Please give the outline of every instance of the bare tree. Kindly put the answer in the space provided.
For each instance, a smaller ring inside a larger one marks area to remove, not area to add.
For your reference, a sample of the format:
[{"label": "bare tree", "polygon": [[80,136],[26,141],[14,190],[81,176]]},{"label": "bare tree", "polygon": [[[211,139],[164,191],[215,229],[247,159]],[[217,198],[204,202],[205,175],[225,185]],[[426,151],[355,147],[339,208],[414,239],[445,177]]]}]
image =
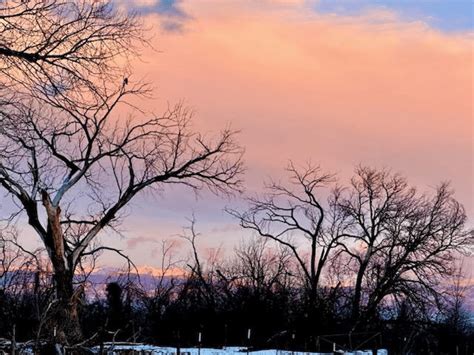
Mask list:
[{"label": "bare tree", "polygon": [[[267,193],[261,198],[250,198],[250,209],[244,213],[229,211],[240,220],[242,227],[255,231],[259,235],[277,242],[289,249],[301,271],[307,287],[315,300],[321,285],[321,275],[326,266],[330,266],[328,273],[337,269],[342,275],[329,275],[327,288],[338,288],[343,284],[350,290],[352,320],[356,326],[363,319],[367,320],[377,315],[380,306],[388,302],[401,302],[405,300],[412,304],[436,306],[440,299],[440,284],[452,273],[455,257],[473,247],[474,231],[466,229],[466,214],[461,204],[454,199],[453,192],[446,183],[439,185],[433,195],[420,194],[401,176],[387,171],[364,167],[358,167],[349,187],[336,187],[329,191],[324,189],[335,179],[332,175],[322,173],[318,167],[299,171],[291,165],[290,170],[293,186],[289,187],[273,182],[267,185]],[[325,190],[328,197],[324,200],[320,197]]]},{"label": "bare tree", "polygon": [[418,194],[415,188],[410,187],[404,177],[387,171],[364,167],[358,167],[350,187],[344,190],[337,203],[337,207],[345,220],[344,241],[339,244],[351,259],[355,274],[352,316],[354,322],[358,319],[363,308],[366,319],[374,315],[381,302],[389,296],[397,298],[409,298],[411,303],[438,297],[440,281],[452,273],[457,253],[465,251],[473,245],[473,231],[465,229],[466,215],[462,205],[453,198],[453,192],[446,183],[439,185],[433,196]]},{"label": "bare tree", "polygon": [[2,89],[4,93],[0,108],[0,186],[13,200],[45,246],[53,268],[57,301],[55,321],[59,343],[81,339],[73,283],[74,274],[83,257],[112,246],[94,247],[94,242],[105,229],[114,229],[120,222],[124,209],[135,196],[145,190],[162,191],[167,184],[183,184],[196,191],[206,187],[215,193],[229,193],[239,189],[242,169],[242,150],[234,139],[236,132],[226,128],[214,139],[193,132],[190,127],[191,113],[180,105],[170,109],[162,116],[120,119],[116,112],[129,96],[147,93],[147,88],[141,84],[132,84],[124,75],[125,69],[116,63],[130,51],[141,28],[134,18],[115,11],[109,1],[51,1],[6,1],[0,8],[0,64],[3,75]]},{"label": "bare tree", "polygon": [[24,248],[18,240],[18,231],[12,226],[0,227],[0,290],[7,291],[11,294],[19,294],[27,289],[31,289],[35,287],[35,275],[39,275],[44,272],[43,267],[43,262],[42,258],[44,250],[38,248],[34,251],[30,251]]},{"label": "bare tree", "polygon": [[176,241],[170,240],[162,240],[160,248],[160,274],[154,277],[155,284],[153,300],[159,304],[166,302],[170,297],[176,285],[176,278],[184,276],[185,272],[183,265],[183,258],[178,258],[174,250],[178,248]]},{"label": "bare tree", "polygon": [[333,250],[337,246],[339,223],[339,217],[330,207],[335,204],[323,197],[325,192],[330,197],[329,190],[330,186],[334,181],[334,175],[325,173],[318,167],[309,166],[299,171],[292,163],[287,169],[290,175],[290,182],[289,186],[274,182],[267,184],[265,196],[249,198],[250,209],[243,213],[233,210],[228,211],[238,218],[242,227],[255,231],[261,236],[272,240],[289,249],[303,275],[304,282],[314,300],[317,294],[322,272]]},{"label": "bare tree", "polygon": [[456,269],[452,276],[452,278],[446,286],[445,299],[445,303],[443,311],[443,320],[449,331],[449,336],[453,336],[458,339],[464,335],[470,335],[474,330],[474,326],[470,318],[470,312],[466,304],[468,298],[469,286],[466,282],[467,275],[465,273],[463,263],[461,262]]},{"label": "bare tree", "polygon": [[188,242],[191,248],[191,255],[187,264],[190,271],[187,282],[183,290],[184,294],[195,292],[198,298],[204,300],[204,304],[211,309],[215,309],[217,305],[219,296],[217,288],[218,283],[217,281],[219,260],[221,249],[218,248],[210,252],[204,260],[200,255],[197,242],[201,235],[196,229],[196,220],[194,215],[189,220],[190,225],[184,229],[184,233],[180,237]]},{"label": "bare tree", "polygon": [[164,313],[171,303],[173,298],[178,292],[178,286],[182,280],[186,275],[183,265],[184,260],[176,254],[176,249],[179,247],[175,240],[162,240],[158,249],[156,250],[159,251],[160,269],[160,273],[153,276],[154,286],[153,296],[145,298],[145,304],[148,314],[153,314],[161,320]]},{"label": "bare tree", "polygon": [[236,257],[233,268],[230,273],[237,277],[236,284],[240,286],[249,287],[256,293],[264,297],[274,292],[279,288],[288,288],[292,283],[294,274],[291,251],[280,244],[272,245],[269,239],[258,238],[243,242],[235,249]]},{"label": "bare tree", "polygon": [[81,106],[85,109],[92,105],[100,105],[104,94],[108,88],[116,88],[116,79],[123,80],[125,66],[117,65],[117,59],[135,53],[137,48],[136,44],[144,40],[143,28],[136,17],[116,11],[110,1],[100,0],[96,1],[78,0],[33,0],[29,1],[17,0],[7,0],[0,3],[0,70],[2,74],[0,85],[7,103],[13,96],[28,100],[32,97],[54,102],[59,105],[74,107]]},{"label": "bare tree", "polygon": [[[38,248],[32,251],[25,249],[18,240],[18,231],[12,226],[7,224],[5,227],[0,228],[0,318],[2,318],[2,323],[0,327],[0,332],[9,333],[15,325],[19,322],[27,320],[29,323],[39,325],[46,312],[47,305],[51,297],[51,273],[45,260],[44,249]],[[31,337],[35,333],[30,333]]]}]

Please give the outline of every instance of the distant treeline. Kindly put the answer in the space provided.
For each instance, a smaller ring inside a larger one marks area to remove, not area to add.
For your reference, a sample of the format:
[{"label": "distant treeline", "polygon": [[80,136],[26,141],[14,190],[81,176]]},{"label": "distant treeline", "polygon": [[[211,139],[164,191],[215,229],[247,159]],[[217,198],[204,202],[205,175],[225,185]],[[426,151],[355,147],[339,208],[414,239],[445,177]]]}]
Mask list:
[{"label": "distant treeline", "polygon": [[[467,217],[463,208],[454,198],[448,184],[440,184],[431,195],[419,193],[400,175],[367,167],[358,167],[349,185],[345,187],[336,184],[334,176],[323,172],[317,166],[297,169],[290,165],[288,184],[269,182],[263,195],[247,198],[248,205],[245,211],[229,210],[244,230],[252,231],[234,250],[204,251],[194,216],[180,238],[187,245],[188,257],[182,244],[163,241],[156,265],[159,272],[141,281],[133,263],[123,252],[108,245],[93,244],[84,250],[73,277],[65,282],[55,272],[45,250],[27,251],[18,241],[19,231],[8,226],[0,232],[0,336],[36,342],[59,343],[57,338],[71,331],[81,335],[79,340],[68,340],[67,345],[80,347],[107,341],[131,340],[170,346],[215,346],[236,345],[257,348],[281,348],[312,351],[331,351],[335,342],[338,349],[386,348],[395,354],[451,353],[471,354],[474,349],[472,316],[464,304],[468,290],[460,257],[472,247],[474,233],[465,226]],[[128,261],[128,271],[97,286],[94,268],[100,252],[106,250],[117,252]],[[61,304],[58,297],[58,283],[68,286],[68,304]],[[60,323],[66,317],[77,319],[77,323]]]},{"label": "distant treeline", "polygon": [[[452,284],[439,293],[443,295],[435,303],[431,295],[418,298],[416,303],[408,298],[401,302],[394,298],[385,300],[372,315],[365,312],[356,320],[352,317],[353,287],[339,285],[319,287],[316,296],[306,287],[287,251],[262,239],[251,239],[236,248],[234,257],[223,259],[214,255],[203,260],[195,253],[196,260],[187,260],[188,268],[182,275],[174,276],[166,274],[172,264],[167,265],[162,276],[149,276],[140,280],[133,272],[110,277],[110,282],[99,285],[84,280],[76,290],[79,315],[86,344],[95,345],[108,341],[132,341],[179,347],[199,346],[216,347],[235,345],[255,348],[276,348],[306,351],[331,351],[334,341],[339,349],[363,349],[386,348],[393,354],[425,354],[432,353],[471,354],[474,343],[472,321],[463,303],[464,288],[459,280],[453,279]],[[14,325],[17,341],[32,341],[51,338],[48,322],[48,310],[54,302],[54,289],[51,284],[51,278],[32,269],[32,264],[24,264],[27,270],[10,272],[2,278],[4,288],[0,289],[0,337],[11,338]],[[191,237],[192,245],[196,250],[196,238]]]}]

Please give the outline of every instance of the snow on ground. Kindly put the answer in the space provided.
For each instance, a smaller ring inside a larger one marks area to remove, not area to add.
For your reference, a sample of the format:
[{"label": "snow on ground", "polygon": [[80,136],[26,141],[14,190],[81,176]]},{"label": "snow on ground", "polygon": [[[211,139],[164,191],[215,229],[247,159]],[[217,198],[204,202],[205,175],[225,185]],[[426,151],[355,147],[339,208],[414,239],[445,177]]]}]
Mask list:
[{"label": "snow on ground", "polygon": [[[227,347],[222,349],[212,348],[180,348],[181,355],[231,355],[235,354],[242,355],[332,355],[333,353],[295,352],[284,350],[273,349],[254,351],[247,351],[247,349],[242,347]],[[122,351],[134,351],[141,352],[145,355],[177,355],[177,349],[174,347],[162,347],[144,344],[116,343],[104,343],[104,349],[107,355],[120,355]],[[33,354],[32,345],[28,344],[17,343],[18,353],[22,355],[29,355]],[[349,352],[337,351],[335,353],[347,355],[374,355],[371,350]],[[5,354],[11,346],[10,341],[0,339],[0,354]],[[389,355],[386,349],[379,349],[376,355]],[[100,348],[97,346],[91,349],[94,353],[99,354]]]},{"label": "snow on ground", "polygon": [[[177,355],[177,349],[173,347],[163,347],[141,344],[134,345],[124,344],[107,344],[103,347],[109,351],[111,351],[107,354],[112,354],[116,351],[118,355],[120,350],[132,350],[149,352],[150,355]],[[181,348],[180,351],[181,355],[226,355],[237,354],[242,355],[247,354],[246,348],[232,347],[228,347],[223,349],[207,348]],[[333,353],[294,352],[285,350],[269,349],[268,350],[250,351],[247,353],[250,355],[332,355]],[[365,351],[345,352],[341,351],[336,353],[347,355],[373,355],[372,350],[363,350]],[[383,349],[377,350],[377,355],[388,355],[387,350]],[[98,353],[99,348],[95,346],[94,350]]]}]

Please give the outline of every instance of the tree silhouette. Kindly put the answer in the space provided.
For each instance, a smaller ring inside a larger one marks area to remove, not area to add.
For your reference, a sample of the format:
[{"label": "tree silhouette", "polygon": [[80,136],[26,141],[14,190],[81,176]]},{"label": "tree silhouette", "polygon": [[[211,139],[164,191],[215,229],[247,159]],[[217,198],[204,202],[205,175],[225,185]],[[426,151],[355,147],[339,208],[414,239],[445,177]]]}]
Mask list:
[{"label": "tree silhouette", "polygon": [[109,1],[53,1],[6,1],[0,6],[0,65],[2,70],[0,113],[0,185],[19,208],[17,212],[26,215],[29,223],[45,246],[54,271],[56,295],[52,312],[59,343],[71,343],[81,338],[76,305],[77,296],[73,285],[74,273],[83,258],[102,250],[116,250],[111,246],[97,246],[94,242],[105,228],[114,229],[121,220],[123,210],[136,195],[145,190],[163,190],[166,184],[183,184],[195,191],[206,187],[215,193],[230,193],[240,188],[242,167],[242,150],[234,139],[236,132],[226,128],[214,138],[194,133],[190,128],[191,114],[181,104],[169,109],[164,115],[148,117],[144,116],[120,119],[117,113],[128,97],[149,93],[146,85],[122,78],[127,70],[116,63],[132,51],[142,27],[134,18],[116,11]]},{"label": "tree silhouette", "polygon": [[[355,275],[352,316],[354,322],[373,318],[382,302],[391,296],[394,300],[409,299],[412,304],[423,304],[429,298],[436,302],[440,295],[439,286],[441,282],[452,274],[457,255],[473,246],[473,231],[465,228],[466,216],[463,206],[453,198],[453,192],[447,183],[440,184],[432,196],[425,194],[419,194],[415,188],[409,186],[406,178],[385,170],[379,170],[367,167],[358,167],[349,187],[343,191],[337,202],[337,206],[346,226],[343,232],[344,241],[338,244],[350,258],[349,266],[353,268]],[[360,317],[362,308],[365,316]]]},{"label": "tree silhouette", "polygon": [[[320,167],[309,165],[302,169],[297,169],[291,162],[288,168],[289,176],[289,184],[284,184],[273,182],[266,184],[266,190],[264,195],[260,197],[252,197],[248,199],[250,206],[249,210],[243,213],[233,210],[228,211],[240,220],[240,224],[244,228],[256,231],[260,236],[276,242],[292,254],[302,275],[303,282],[308,292],[310,302],[315,303],[318,297],[318,292],[323,271],[332,253],[337,246],[340,235],[339,231],[342,227],[340,217],[333,209],[335,202],[327,199],[324,194],[328,192],[335,181],[335,176],[322,171]],[[337,200],[338,195],[337,188],[331,198]]]}]

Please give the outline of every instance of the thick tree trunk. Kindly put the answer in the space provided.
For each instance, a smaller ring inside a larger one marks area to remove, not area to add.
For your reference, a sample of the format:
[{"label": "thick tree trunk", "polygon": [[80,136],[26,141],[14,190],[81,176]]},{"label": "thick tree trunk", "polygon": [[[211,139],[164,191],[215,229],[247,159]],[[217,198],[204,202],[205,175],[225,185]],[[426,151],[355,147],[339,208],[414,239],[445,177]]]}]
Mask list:
[{"label": "thick tree trunk", "polygon": [[359,273],[357,276],[354,292],[354,295],[352,307],[352,312],[351,317],[353,322],[357,321],[359,317],[360,311],[361,293],[362,279],[363,274]]},{"label": "thick tree trunk", "polygon": [[56,295],[56,302],[52,316],[51,326],[56,329],[56,333],[55,342],[62,344],[67,344],[71,345],[78,342],[82,339],[82,335],[78,313],[78,301],[79,291],[73,289],[73,275],[68,271],[56,270],[54,276]]},{"label": "thick tree trunk", "polygon": [[75,291],[73,285],[74,267],[68,258],[66,254],[62,229],[60,221],[61,208],[58,206],[53,205],[47,193],[43,190],[43,204],[47,213],[48,221],[47,232],[45,242],[54,271],[54,283],[56,298],[52,312],[49,332],[55,342],[63,345],[67,344],[72,345],[82,339],[82,334],[80,326],[77,308],[80,290]]},{"label": "thick tree trunk", "polygon": [[362,296],[362,284],[364,275],[368,265],[368,259],[364,260],[359,269],[357,276],[355,285],[353,302],[352,307],[352,312],[351,317],[354,324],[359,320],[360,314],[360,308]]},{"label": "thick tree trunk", "polygon": [[[354,293],[353,303],[352,308],[352,312],[351,316],[353,324],[356,324],[359,319],[360,315],[361,302],[362,296],[362,284],[365,273],[369,264],[370,259],[372,256],[373,245],[370,243],[364,257],[361,262],[357,275]],[[375,238],[371,238],[372,242]]]}]

